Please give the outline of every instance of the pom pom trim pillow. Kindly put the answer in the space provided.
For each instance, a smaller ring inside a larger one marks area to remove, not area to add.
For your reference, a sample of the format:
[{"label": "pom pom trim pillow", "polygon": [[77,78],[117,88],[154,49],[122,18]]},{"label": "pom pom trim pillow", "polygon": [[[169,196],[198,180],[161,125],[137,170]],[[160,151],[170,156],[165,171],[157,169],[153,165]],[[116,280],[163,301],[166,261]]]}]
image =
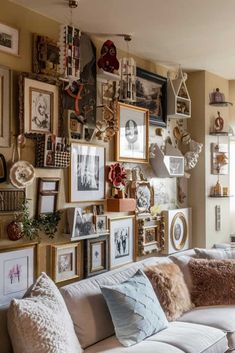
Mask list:
[{"label": "pom pom trim pillow", "polygon": [[168,322],[157,298],[150,282],[144,273],[139,269],[134,276],[127,280],[119,284],[110,286],[101,286],[101,290],[103,294],[109,309],[115,329],[116,336],[122,345],[129,346],[139,343],[144,339],[164,329],[168,326]]}]

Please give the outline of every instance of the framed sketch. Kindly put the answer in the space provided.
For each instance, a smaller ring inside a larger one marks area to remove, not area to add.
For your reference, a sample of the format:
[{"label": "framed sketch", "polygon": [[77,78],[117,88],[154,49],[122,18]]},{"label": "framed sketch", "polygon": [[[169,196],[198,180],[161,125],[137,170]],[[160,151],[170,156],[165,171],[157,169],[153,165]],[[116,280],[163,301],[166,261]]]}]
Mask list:
[{"label": "framed sketch", "polygon": [[28,289],[33,283],[37,274],[36,266],[37,260],[37,243],[32,243],[30,244],[22,244],[14,248],[1,249],[0,252],[0,307],[6,305],[10,303],[11,299],[16,298],[22,298]]},{"label": "framed sketch", "polygon": [[149,121],[149,113],[148,109],[140,108],[135,106],[122,103],[118,103],[118,124],[119,130],[116,134],[116,160],[119,161],[139,163],[148,163],[149,159],[148,150],[149,152],[148,143]]},{"label": "framed sketch", "polygon": [[74,208],[68,208],[67,211],[67,218],[68,232],[69,232],[71,236],[71,240],[80,240],[90,238],[98,237],[93,220],[94,216],[93,217],[93,213],[83,213],[83,209],[76,207]]},{"label": "framed sketch", "polygon": [[154,195],[153,192],[153,188],[151,187],[149,182],[141,181],[133,181],[131,185],[131,197],[135,198],[136,200],[136,213],[139,214],[146,213],[150,213],[150,209],[153,204]]},{"label": "framed sketch", "polygon": [[59,192],[60,178],[38,178],[38,196],[37,213],[38,217],[42,214],[52,213],[56,211],[57,211],[57,207],[58,199]]},{"label": "framed sketch", "polygon": [[81,246],[81,242],[71,243],[59,245],[52,245],[52,278],[56,283],[74,279],[81,279],[82,275],[82,263]]},{"label": "framed sketch", "polygon": [[0,147],[9,147],[10,145],[10,137],[11,117],[11,72],[8,68],[0,66]]},{"label": "framed sketch", "polygon": [[53,134],[58,135],[59,123],[60,123],[62,108],[60,95],[61,91],[60,89],[62,84],[58,79],[27,73],[21,73],[19,78],[20,92],[20,132],[27,134]]},{"label": "framed sketch", "polygon": [[17,55],[18,57],[19,53],[19,30],[2,23],[0,23],[0,50],[9,54]]},{"label": "framed sketch", "polygon": [[101,215],[97,215],[95,216],[95,220],[96,232],[99,233],[105,233],[109,232],[107,222],[107,215],[103,215],[103,214]]},{"label": "framed sketch", "polygon": [[85,275],[86,277],[90,277],[108,271],[109,261],[109,248],[108,235],[103,235],[98,238],[94,239],[90,239],[86,240],[85,245]]},{"label": "framed sketch", "polygon": [[162,127],[166,127],[167,115],[167,78],[161,76],[147,71],[137,67],[136,77],[136,92],[137,106],[149,109],[150,115],[150,125],[157,125]]},{"label": "framed sketch", "polygon": [[71,143],[71,155],[70,178],[70,196],[69,201],[72,202],[92,201],[97,200],[103,200],[105,197],[105,149],[104,147],[85,144]]},{"label": "framed sketch", "polygon": [[129,263],[134,261],[135,254],[134,235],[134,216],[125,216],[127,217],[113,218],[109,219],[110,239],[110,269]]}]

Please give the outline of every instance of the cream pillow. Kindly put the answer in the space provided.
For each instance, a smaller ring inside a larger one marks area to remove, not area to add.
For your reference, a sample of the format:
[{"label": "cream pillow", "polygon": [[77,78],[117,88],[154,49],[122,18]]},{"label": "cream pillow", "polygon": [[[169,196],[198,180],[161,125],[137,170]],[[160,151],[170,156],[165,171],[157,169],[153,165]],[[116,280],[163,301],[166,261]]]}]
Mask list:
[{"label": "cream pillow", "polygon": [[14,353],[71,353],[81,353],[82,350],[74,330],[73,323],[63,299],[59,291],[52,280],[43,272],[33,286],[27,297],[23,299],[13,299],[8,311],[8,329],[12,342]]}]

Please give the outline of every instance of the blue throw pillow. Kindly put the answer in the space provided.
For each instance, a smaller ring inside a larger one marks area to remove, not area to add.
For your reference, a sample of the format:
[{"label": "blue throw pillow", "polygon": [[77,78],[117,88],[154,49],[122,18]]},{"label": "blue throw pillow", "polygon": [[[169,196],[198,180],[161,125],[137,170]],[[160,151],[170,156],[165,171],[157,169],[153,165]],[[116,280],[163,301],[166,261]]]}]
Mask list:
[{"label": "blue throw pillow", "polygon": [[134,276],[120,284],[109,286],[101,286],[101,290],[103,294],[109,309],[115,329],[116,336],[122,345],[126,346],[130,346],[140,342],[144,339],[164,329],[168,326],[168,322],[150,282],[144,273],[139,269]]}]

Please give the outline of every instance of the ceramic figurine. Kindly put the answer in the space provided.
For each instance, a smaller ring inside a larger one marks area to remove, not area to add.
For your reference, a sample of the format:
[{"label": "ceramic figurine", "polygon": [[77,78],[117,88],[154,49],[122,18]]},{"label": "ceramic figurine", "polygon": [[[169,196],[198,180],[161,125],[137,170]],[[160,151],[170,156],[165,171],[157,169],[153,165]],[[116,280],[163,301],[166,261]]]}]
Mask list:
[{"label": "ceramic figurine", "polygon": [[117,53],[116,48],[114,44],[111,40],[107,40],[103,45],[101,49],[101,56],[99,60],[98,61],[98,67],[103,69],[105,71],[112,73],[115,71],[113,70],[118,70],[119,68],[119,63],[117,59]]},{"label": "ceramic figurine", "polygon": [[214,126],[214,130],[217,132],[222,131],[224,126],[224,121],[222,117],[221,118],[220,113],[219,111],[217,112],[218,116],[215,120]]}]

